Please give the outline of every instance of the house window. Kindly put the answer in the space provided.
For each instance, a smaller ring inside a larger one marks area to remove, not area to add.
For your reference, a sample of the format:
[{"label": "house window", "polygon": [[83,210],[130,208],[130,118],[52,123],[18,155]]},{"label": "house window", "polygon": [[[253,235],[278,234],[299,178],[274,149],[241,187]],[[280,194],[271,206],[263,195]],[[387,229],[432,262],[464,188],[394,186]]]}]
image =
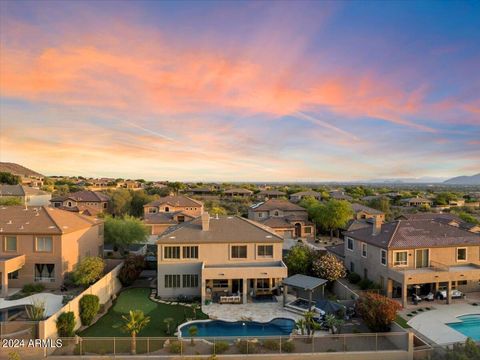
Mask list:
[{"label": "house window", "polygon": [[67,204],[68,207],[72,207],[72,202],[69,201]]},{"label": "house window", "polygon": [[263,217],[263,213],[261,211],[259,214],[258,212],[258,217],[261,218]]},{"label": "house window", "polygon": [[257,255],[263,257],[273,257],[273,245],[258,245],[257,250]]},{"label": "house window", "polygon": [[34,277],[35,282],[54,282],[55,280],[55,264],[35,264],[35,279]]},{"label": "house window", "polygon": [[362,253],[362,257],[365,257],[366,259],[367,255],[367,245],[366,243],[362,243],[361,246]]},{"label": "house window", "polygon": [[381,263],[382,265],[386,265],[387,263],[387,251],[382,249],[381,252]]},{"label": "house window", "polygon": [[231,249],[231,258],[247,258],[247,246],[232,246]]},{"label": "house window", "polygon": [[15,236],[6,236],[5,239],[5,246],[4,244],[5,251],[17,251],[17,237]]},{"label": "house window", "polygon": [[185,217],[183,215],[179,215],[177,218],[177,220],[179,223],[183,223],[185,221]]},{"label": "house window", "polygon": [[228,288],[228,280],[213,280],[213,288]]},{"label": "house window", "polygon": [[152,214],[157,213],[157,209],[153,207],[152,207],[148,209],[148,213]]},{"label": "house window", "polygon": [[36,244],[35,248],[37,252],[52,252],[53,245],[53,241],[51,236],[45,236],[41,237],[37,237],[36,240]]},{"label": "house window", "polygon": [[108,208],[107,207],[107,203],[104,203],[103,206],[104,209]]},{"label": "house window", "polygon": [[279,212],[277,211],[275,211],[274,214],[274,216],[279,216]]},{"label": "house window", "polygon": [[14,271],[10,273],[8,273],[8,278],[9,280],[18,279],[18,277],[19,271],[17,270],[15,271]]},{"label": "house window", "polygon": [[257,289],[269,289],[270,285],[269,283],[269,279],[267,278],[259,278],[261,279],[257,279]]},{"label": "house window", "polygon": [[183,274],[183,288],[197,288],[198,286],[198,274]]},{"label": "house window", "polygon": [[304,227],[304,232],[307,234],[311,234],[311,227]]},{"label": "house window", "polygon": [[407,256],[407,251],[397,251],[399,252],[394,252],[394,266],[406,266],[408,263]]},{"label": "house window", "polygon": [[169,207],[165,207],[165,212],[169,212]]},{"label": "house window", "polygon": [[178,246],[168,246],[164,247],[164,258],[167,259],[179,259],[180,257],[180,247]]},{"label": "house window", "polygon": [[467,280],[460,280],[462,281],[457,281],[457,286],[463,286],[467,285],[468,281],[467,283]]},{"label": "house window", "polygon": [[165,280],[165,288],[179,288],[180,286],[180,275],[178,274],[166,274],[164,278]]},{"label": "house window", "polygon": [[466,261],[467,259],[467,248],[457,248],[456,251],[456,257],[457,261]]},{"label": "house window", "polygon": [[355,250],[354,249],[354,240],[350,238],[347,238],[347,249],[351,251]]},{"label": "house window", "polygon": [[184,246],[183,249],[183,258],[188,259],[198,259],[198,246]]},{"label": "house window", "polygon": [[350,272],[353,272],[351,273],[355,272],[355,267],[353,262],[350,262]]}]

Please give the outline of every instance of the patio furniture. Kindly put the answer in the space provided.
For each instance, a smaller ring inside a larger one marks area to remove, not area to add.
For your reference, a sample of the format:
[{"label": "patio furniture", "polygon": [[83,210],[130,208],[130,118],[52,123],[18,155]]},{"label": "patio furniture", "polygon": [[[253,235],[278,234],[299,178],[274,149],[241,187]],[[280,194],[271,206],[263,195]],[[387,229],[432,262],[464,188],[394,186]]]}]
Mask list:
[{"label": "patio furniture", "polygon": [[231,303],[240,303],[241,301],[241,297],[236,295],[232,296],[220,296],[220,303],[224,304]]},{"label": "patio furniture", "polygon": [[434,294],[431,292],[429,292],[423,299],[426,301],[434,301]]}]

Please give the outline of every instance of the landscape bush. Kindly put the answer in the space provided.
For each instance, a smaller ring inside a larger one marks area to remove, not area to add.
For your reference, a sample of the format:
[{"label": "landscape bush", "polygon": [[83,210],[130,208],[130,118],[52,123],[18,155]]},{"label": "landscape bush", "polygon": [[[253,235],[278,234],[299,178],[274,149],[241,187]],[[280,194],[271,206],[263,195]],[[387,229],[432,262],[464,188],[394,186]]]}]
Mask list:
[{"label": "landscape bush", "polygon": [[250,342],[246,340],[241,340],[236,343],[236,344],[238,351],[242,354],[248,354],[257,353],[258,351],[258,343],[252,342]]},{"label": "landscape bush", "polygon": [[269,350],[279,350],[280,347],[279,342],[280,341],[269,339],[268,339],[263,342],[263,347]]},{"label": "landscape bush", "polygon": [[140,255],[129,255],[126,259],[119,273],[118,277],[123,286],[130,286],[139,276],[141,272],[145,267],[145,261],[144,256]]},{"label": "landscape bush", "polygon": [[367,278],[363,278],[358,284],[361,290],[380,290],[382,289],[380,285],[372,281]]},{"label": "landscape bush", "polygon": [[25,284],[22,289],[22,292],[26,294],[32,294],[42,292],[45,288],[43,284],[38,283],[36,284]]},{"label": "landscape bush", "polygon": [[216,341],[214,345],[214,350],[215,354],[221,354],[228,350],[229,347],[229,343],[226,341]]},{"label": "landscape bush", "polygon": [[354,272],[352,272],[348,274],[347,278],[350,283],[354,284],[358,284],[361,280],[361,276],[358,274]]},{"label": "landscape bush", "polygon": [[74,335],[74,330],[76,322],[75,321],[75,317],[73,312],[62,312],[59,316],[56,321],[57,332],[59,337],[73,337]]},{"label": "landscape bush", "polygon": [[99,300],[98,296],[94,295],[87,294],[82,297],[79,302],[79,311],[82,325],[89,326],[97,314],[100,308]]},{"label": "landscape bush", "polygon": [[168,351],[173,354],[179,354],[181,353],[182,345],[180,341],[171,341],[168,347]]},{"label": "landscape bush", "polygon": [[390,331],[390,325],[397,318],[397,313],[401,308],[400,304],[394,300],[378,294],[372,293],[366,293],[357,300],[357,308],[365,323],[372,332],[385,332]]},{"label": "landscape bush", "polygon": [[73,281],[76,285],[80,285],[86,287],[96,282],[102,276],[105,266],[103,259],[94,256],[90,256],[84,258],[77,264],[75,269],[72,274]]},{"label": "landscape bush", "polygon": [[290,353],[294,351],[295,349],[295,343],[294,345],[293,341],[286,341],[281,343],[281,351],[283,352]]}]

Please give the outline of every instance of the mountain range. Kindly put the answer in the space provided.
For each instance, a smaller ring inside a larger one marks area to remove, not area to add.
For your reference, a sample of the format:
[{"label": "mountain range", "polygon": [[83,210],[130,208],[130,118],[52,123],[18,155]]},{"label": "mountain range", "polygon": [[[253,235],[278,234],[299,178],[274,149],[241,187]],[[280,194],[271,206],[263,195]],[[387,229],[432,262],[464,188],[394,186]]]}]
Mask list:
[{"label": "mountain range", "polygon": [[459,185],[480,185],[480,173],[477,174],[469,176],[460,176],[449,179],[445,181],[444,180],[444,184]]}]

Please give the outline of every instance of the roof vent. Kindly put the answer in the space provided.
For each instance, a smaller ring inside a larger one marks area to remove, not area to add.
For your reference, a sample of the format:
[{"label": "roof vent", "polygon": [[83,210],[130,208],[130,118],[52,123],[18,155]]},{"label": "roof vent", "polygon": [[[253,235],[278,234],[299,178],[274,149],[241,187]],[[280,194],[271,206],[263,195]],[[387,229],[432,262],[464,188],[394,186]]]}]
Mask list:
[{"label": "roof vent", "polygon": [[6,223],[8,224],[12,224],[12,220],[10,220]]},{"label": "roof vent", "polygon": [[177,237],[173,236],[168,237],[171,239],[175,239]]},{"label": "roof vent", "polygon": [[21,225],[19,229],[21,230],[25,229],[24,228],[23,224],[22,227]]},{"label": "roof vent", "polygon": [[26,225],[30,224],[29,223],[28,220],[25,224]]},{"label": "roof vent", "polygon": [[266,235],[266,238],[272,238],[272,236],[270,235]]},{"label": "roof vent", "polygon": [[54,229],[56,227],[54,226],[49,226],[50,229]]},{"label": "roof vent", "polygon": [[0,232],[3,232],[3,228],[0,228]]}]

